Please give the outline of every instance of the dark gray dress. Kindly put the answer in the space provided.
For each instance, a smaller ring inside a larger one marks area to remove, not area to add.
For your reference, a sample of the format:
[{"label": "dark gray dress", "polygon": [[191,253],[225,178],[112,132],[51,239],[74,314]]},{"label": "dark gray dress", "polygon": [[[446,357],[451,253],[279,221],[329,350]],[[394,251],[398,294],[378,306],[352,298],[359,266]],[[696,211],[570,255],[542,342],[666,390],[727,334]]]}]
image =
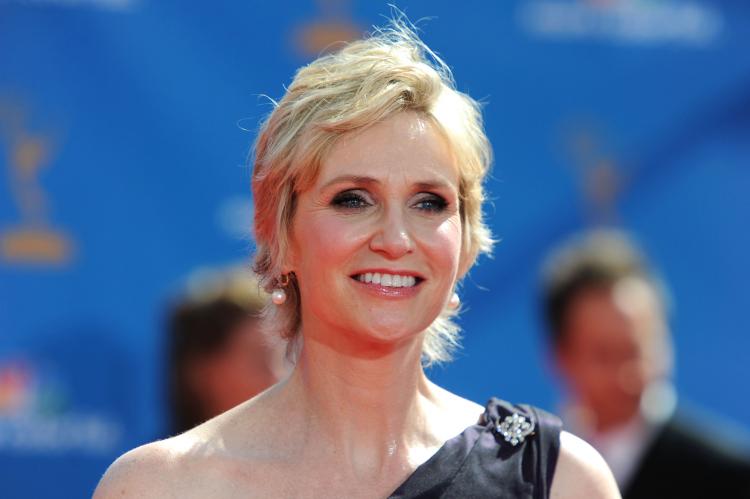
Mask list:
[{"label": "dark gray dress", "polygon": [[463,499],[480,498],[544,499],[548,496],[559,452],[561,424],[560,418],[529,405],[516,405],[494,398],[487,403],[484,414],[478,423],[467,428],[459,435],[447,441],[428,461],[423,464],[391,495],[389,499],[459,498]]}]

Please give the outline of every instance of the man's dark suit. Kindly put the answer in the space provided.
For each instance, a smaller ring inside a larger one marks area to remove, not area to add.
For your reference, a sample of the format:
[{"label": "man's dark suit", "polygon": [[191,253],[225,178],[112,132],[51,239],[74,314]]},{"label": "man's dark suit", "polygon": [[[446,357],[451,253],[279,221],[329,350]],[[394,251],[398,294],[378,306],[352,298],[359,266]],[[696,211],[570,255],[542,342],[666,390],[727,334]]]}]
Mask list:
[{"label": "man's dark suit", "polygon": [[721,422],[708,418],[704,420],[687,419],[677,413],[663,426],[645,453],[633,476],[631,483],[624,490],[623,499],[704,499],[735,498],[750,499],[750,456],[737,445],[728,442],[727,437],[717,437],[724,429]]}]

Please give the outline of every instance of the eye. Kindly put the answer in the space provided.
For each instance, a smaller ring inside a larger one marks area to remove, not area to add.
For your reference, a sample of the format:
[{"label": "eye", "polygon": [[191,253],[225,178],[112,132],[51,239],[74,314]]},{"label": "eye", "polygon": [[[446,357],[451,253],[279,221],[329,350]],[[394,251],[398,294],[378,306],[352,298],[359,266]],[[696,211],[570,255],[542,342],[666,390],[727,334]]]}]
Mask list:
[{"label": "eye", "polygon": [[445,210],[448,205],[448,203],[443,197],[436,194],[428,193],[424,193],[418,198],[414,205],[417,209],[434,213],[439,213]]},{"label": "eye", "polygon": [[372,205],[372,203],[362,191],[354,190],[348,190],[337,194],[331,201],[331,205],[337,208],[348,210],[357,210],[365,208]]}]

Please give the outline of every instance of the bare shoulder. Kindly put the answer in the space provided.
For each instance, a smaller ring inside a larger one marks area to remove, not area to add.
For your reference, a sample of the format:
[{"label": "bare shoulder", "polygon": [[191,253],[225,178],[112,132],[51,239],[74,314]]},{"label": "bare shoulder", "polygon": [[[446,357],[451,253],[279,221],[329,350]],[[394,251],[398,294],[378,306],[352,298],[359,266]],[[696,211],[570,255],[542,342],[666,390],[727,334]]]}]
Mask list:
[{"label": "bare shoulder", "polygon": [[94,494],[94,499],[125,498],[162,498],[169,497],[174,492],[169,490],[167,485],[169,471],[173,466],[176,454],[171,450],[169,441],[160,441],[141,446],[126,453],[118,458],[108,469],[99,483]]},{"label": "bare shoulder", "polygon": [[199,496],[207,491],[203,490],[210,481],[205,478],[215,476],[222,460],[223,454],[221,446],[217,444],[217,439],[213,439],[206,435],[210,425],[204,424],[180,435],[163,440],[150,443],[134,449],[119,457],[107,470],[96,489],[93,499],[124,498],[182,498]]},{"label": "bare shoulder", "polygon": [[438,396],[438,404],[451,414],[454,419],[466,421],[466,426],[477,422],[480,415],[484,412],[484,407],[470,400],[466,399],[443,388],[435,384],[432,384],[433,389]]},{"label": "bare shoulder", "polygon": [[278,432],[267,430],[270,426],[265,419],[259,417],[264,411],[257,410],[249,401],[178,436],[144,445],[128,452],[116,460],[105,473],[94,494],[94,499],[127,498],[173,498],[210,497],[214,498],[233,497],[263,497],[258,492],[264,483],[262,478],[269,475],[269,466],[259,466],[269,462],[278,463],[273,442]]},{"label": "bare shoulder", "polygon": [[583,440],[563,430],[560,437],[561,443],[559,456],[551,488],[551,499],[575,499],[583,497],[594,499],[617,499],[621,497],[611,472],[603,459],[597,451]]}]

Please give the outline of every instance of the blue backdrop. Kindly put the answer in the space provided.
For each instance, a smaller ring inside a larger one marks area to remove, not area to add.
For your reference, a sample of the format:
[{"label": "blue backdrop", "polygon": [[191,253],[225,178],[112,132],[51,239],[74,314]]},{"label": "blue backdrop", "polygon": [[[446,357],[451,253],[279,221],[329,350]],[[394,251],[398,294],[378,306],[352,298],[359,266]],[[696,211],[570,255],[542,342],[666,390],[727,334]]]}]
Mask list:
[{"label": "blue backdrop", "polygon": [[[376,1],[202,2],[154,2],[146,0],[4,0],[0,2],[0,480],[2,497],[81,497],[89,495],[108,464],[122,451],[164,434],[162,324],[165,302],[195,267],[247,261],[252,250],[248,152],[260,119],[271,109],[264,95],[280,98],[295,69],[338,40],[357,35],[382,22],[391,9]],[[491,193],[490,224],[502,244],[472,272],[463,289],[465,346],[454,363],[432,370],[432,377],[450,389],[482,403],[490,394],[555,410],[557,388],[548,362],[536,302],[536,272],[545,252],[567,234],[599,222],[616,223],[636,233],[670,285],[675,305],[672,323],[677,352],[677,386],[682,400],[696,402],[745,425],[750,424],[750,406],[744,384],[750,376],[749,291],[750,267],[750,4],[743,1],[531,1],[402,1],[399,5],[412,20],[432,17],[422,24],[424,39],[452,65],[460,89],[485,102],[486,127],[495,148],[496,162],[488,187]]]}]

